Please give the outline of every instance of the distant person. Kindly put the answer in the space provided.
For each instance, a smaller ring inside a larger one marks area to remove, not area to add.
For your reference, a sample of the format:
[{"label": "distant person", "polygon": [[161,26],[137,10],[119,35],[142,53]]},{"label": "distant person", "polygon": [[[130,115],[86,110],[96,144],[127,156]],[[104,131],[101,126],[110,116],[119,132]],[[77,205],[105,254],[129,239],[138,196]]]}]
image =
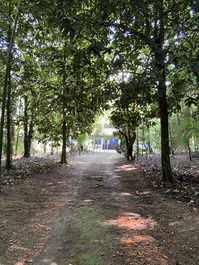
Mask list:
[{"label": "distant person", "polygon": [[83,153],[84,151],[84,146],[82,144],[80,147],[81,152]]},{"label": "distant person", "polygon": [[78,148],[79,154],[80,156],[83,151],[83,145],[79,145]]}]

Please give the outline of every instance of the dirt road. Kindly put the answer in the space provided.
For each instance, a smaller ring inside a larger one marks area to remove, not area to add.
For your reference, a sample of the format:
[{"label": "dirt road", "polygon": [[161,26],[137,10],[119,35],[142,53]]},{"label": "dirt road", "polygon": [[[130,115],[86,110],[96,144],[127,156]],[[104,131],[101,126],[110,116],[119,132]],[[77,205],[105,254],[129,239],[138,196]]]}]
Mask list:
[{"label": "dirt road", "polygon": [[119,154],[106,152],[96,154],[84,155],[74,158],[69,165],[64,165],[50,170],[41,174],[37,174],[13,187],[6,187],[0,197],[0,265],[25,265],[29,264],[42,265],[120,265],[124,264],[141,265],[199,265],[199,259],[199,210],[168,197],[157,190],[152,185],[150,179],[139,171],[134,163],[127,163]]}]

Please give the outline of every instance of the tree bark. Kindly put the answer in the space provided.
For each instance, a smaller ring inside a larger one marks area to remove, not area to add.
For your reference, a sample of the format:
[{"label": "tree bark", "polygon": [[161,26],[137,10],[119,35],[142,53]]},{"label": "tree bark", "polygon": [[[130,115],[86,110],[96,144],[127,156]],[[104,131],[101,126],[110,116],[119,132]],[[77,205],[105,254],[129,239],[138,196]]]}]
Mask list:
[{"label": "tree bark", "polygon": [[158,94],[159,107],[160,115],[161,137],[161,157],[162,171],[162,175],[163,181],[167,182],[168,181],[172,183],[176,182],[173,176],[170,161],[170,149],[169,144],[168,113],[168,108],[166,92],[166,79],[164,58],[164,54],[163,50],[159,50],[156,54],[157,69],[159,73]]},{"label": "tree bark", "polygon": [[16,138],[15,151],[14,150],[15,154],[16,156],[18,152],[19,138],[19,133],[20,129],[19,124],[17,130],[16,134]]},{"label": "tree bark", "polygon": [[34,128],[33,123],[33,116],[29,122],[28,111],[28,98],[26,95],[24,98],[24,130],[24,157],[29,158],[31,155],[31,147],[33,135]]},{"label": "tree bark", "polygon": [[131,134],[130,129],[128,129],[128,144],[129,142],[128,147],[128,152],[127,150],[128,154],[128,155],[131,161],[133,158],[133,146]]},{"label": "tree bark", "polygon": [[6,169],[11,169],[12,165],[12,138],[11,121],[11,76],[9,72],[8,88],[7,103],[7,140],[6,157]]},{"label": "tree bark", "polygon": [[178,126],[180,126],[181,123],[179,113],[177,112],[176,114]]},{"label": "tree bark", "polygon": [[[62,130],[62,152],[61,159],[61,163],[67,163],[66,147],[66,142],[67,138],[66,134],[67,132],[66,123],[65,119],[63,119]],[[65,117],[65,114],[64,115]]]},{"label": "tree bark", "polygon": [[[18,124],[16,131],[16,141],[15,145],[14,154],[17,155],[18,151],[19,137],[20,128],[20,124]],[[21,114],[21,99],[19,102],[19,118]]]},{"label": "tree bark", "polygon": [[148,129],[148,154],[150,154],[154,151],[152,151],[151,142],[150,130],[150,126]]},{"label": "tree bark", "polygon": [[136,130],[137,138],[136,136],[137,141],[136,142],[136,148],[137,146],[136,150],[136,154],[138,158],[139,156],[139,141],[138,134],[139,130],[138,132],[138,126]]},{"label": "tree bark", "polygon": [[128,148],[127,151],[127,158],[128,162],[129,160],[133,160],[133,156],[132,152],[133,154],[133,149],[131,145],[129,144],[127,148]]},{"label": "tree bark", "polygon": [[130,155],[129,144],[128,136],[126,134],[125,136],[126,150],[126,158],[129,162],[130,159]]},{"label": "tree bark", "polygon": [[142,158],[144,153],[143,147],[144,149],[145,137],[144,126],[142,129]]},{"label": "tree bark", "polygon": [[133,160],[134,159],[133,154],[133,146],[135,142],[136,138],[136,133],[134,132],[132,136],[129,130],[128,132],[128,135],[125,135],[126,149],[126,157],[128,161],[131,160]]},{"label": "tree bark", "polygon": [[55,154],[54,153],[54,147],[52,142],[51,144],[51,155]]},{"label": "tree bark", "polygon": [[27,134],[24,138],[24,157],[29,158],[31,155],[32,137],[33,139],[33,123],[31,120],[29,127],[28,133]]},{"label": "tree bark", "polygon": [[30,151],[28,145],[28,99],[26,95],[24,98],[24,157],[30,157]]},{"label": "tree bark", "polygon": [[[131,141],[132,145],[132,149],[133,151],[133,147],[135,143],[137,135],[135,131],[134,130]],[[135,159],[135,156],[132,156],[132,159]]]},{"label": "tree bark", "polygon": [[62,150],[61,159],[61,163],[67,163],[66,146],[67,134],[66,136],[67,131],[66,120],[66,109],[67,105],[66,98],[66,53],[67,45],[65,40],[65,43],[63,53],[63,72],[62,89],[63,94],[62,111],[62,115],[63,119],[62,126]]},{"label": "tree bark", "polygon": [[[7,120],[7,133],[6,150],[6,169],[11,169],[12,165],[12,145],[11,120],[11,65],[8,73],[8,77],[7,100],[6,108]],[[11,2],[9,5],[9,14],[10,20],[8,30],[8,44],[10,44],[12,31],[11,30]],[[12,61],[12,57],[11,55],[11,59]]]},{"label": "tree bark", "polygon": [[164,48],[163,49],[165,35],[164,16],[163,0],[161,0],[156,2],[157,14],[158,14],[157,21],[155,28],[156,34],[155,38],[156,48],[154,52],[155,58],[156,69],[156,73],[158,84],[158,97],[160,117],[161,133],[161,154],[162,174],[162,178],[164,182],[169,182],[173,183],[177,182],[173,176],[170,161],[170,154],[169,139],[168,106],[167,100],[166,75],[166,69],[165,65],[166,59]]}]

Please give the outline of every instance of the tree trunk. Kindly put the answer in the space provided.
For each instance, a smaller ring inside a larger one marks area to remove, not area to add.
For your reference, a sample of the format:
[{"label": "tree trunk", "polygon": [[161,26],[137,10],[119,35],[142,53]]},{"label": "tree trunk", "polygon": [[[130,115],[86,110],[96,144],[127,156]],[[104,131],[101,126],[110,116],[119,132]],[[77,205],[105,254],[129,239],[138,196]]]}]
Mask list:
[{"label": "tree trunk", "polygon": [[24,157],[29,158],[31,155],[31,147],[33,135],[33,118],[32,116],[29,124],[28,109],[28,98],[26,95],[24,98],[24,130]]},{"label": "tree trunk", "polygon": [[[137,134],[136,133],[134,130],[132,137],[131,138],[132,149],[133,151],[133,147],[135,143]],[[133,156],[132,154],[132,159],[135,159],[135,155]]]},{"label": "tree trunk", "polygon": [[133,154],[133,146],[135,142],[136,139],[136,135],[135,131],[131,137],[131,135],[130,131],[128,131],[128,135],[125,135],[126,147],[126,157],[128,161],[131,160],[133,160],[134,159]]},{"label": "tree trunk", "polygon": [[176,182],[173,176],[170,161],[170,154],[169,139],[168,118],[168,107],[166,93],[166,81],[165,68],[163,52],[164,51],[157,53],[156,57],[157,67],[160,74],[159,76],[158,93],[159,108],[160,114],[161,135],[161,155],[162,173],[162,177],[164,182],[168,181],[172,183]]},{"label": "tree trunk", "polygon": [[127,144],[126,157],[127,161],[130,161],[131,159],[131,151],[128,144]]},{"label": "tree trunk", "polygon": [[[66,142],[67,138],[66,133],[67,133],[66,128],[67,130],[66,126],[66,122],[64,118],[63,120],[62,129],[62,152],[61,159],[61,163],[67,163],[66,147]],[[64,116],[65,118],[65,113]]]},{"label": "tree trunk", "polygon": [[29,126],[28,141],[29,152],[29,156],[30,158],[30,154],[32,145],[33,134],[34,130],[33,123],[33,118],[31,118],[31,121]]},{"label": "tree trunk", "polygon": [[61,159],[61,163],[67,163],[66,146],[66,142],[67,138],[66,133],[67,133],[66,118],[66,109],[67,105],[66,92],[66,57],[67,57],[66,53],[67,45],[66,40],[65,43],[63,53],[63,72],[63,77],[62,84],[63,94],[62,101],[63,99],[62,106],[62,115],[63,119],[62,128],[62,150]]},{"label": "tree trunk", "polygon": [[130,160],[133,160],[133,146],[131,134],[130,130],[128,128],[128,144],[129,142],[128,147],[128,155],[130,158]]},{"label": "tree trunk", "polygon": [[19,139],[19,135],[20,127],[18,126],[16,134],[16,138],[15,151],[14,150],[15,154],[16,156],[18,152]]},{"label": "tree trunk", "polygon": [[[16,131],[16,141],[15,145],[14,154],[17,155],[18,151],[19,137],[20,128],[20,124],[18,124]],[[21,112],[21,99],[19,102],[19,114],[18,114],[20,118]]]},{"label": "tree trunk", "polygon": [[144,149],[145,137],[144,128],[142,128],[142,158],[144,153],[143,147]]},{"label": "tree trunk", "polygon": [[10,72],[12,56],[12,51],[14,43],[15,33],[16,28],[18,21],[20,13],[20,8],[21,0],[18,0],[17,5],[17,10],[14,22],[14,27],[13,25],[10,41],[7,52],[6,67],[6,71],[5,75],[3,91],[2,102],[1,118],[0,131],[0,192],[1,190],[1,173],[2,159],[3,141],[3,134],[4,124],[5,112],[6,104],[7,90],[8,80]]},{"label": "tree trunk", "polygon": [[52,143],[51,145],[51,155],[55,154],[54,153],[54,147]]},{"label": "tree trunk", "polygon": [[31,155],[30,150],[31,152],[31,146],[29,141],[28,138],[24,140],[24,157],[29,158]]},{"label": "tree trunk", "polygon": [[128,160],[133,160],[133,150],[132,145],[129,144],[128,146],[127,153],[127,158],[128,156],[127,160],[130,161]]},{"label": "tree trunk", "polygon": [[176,114],[178,126],[180,126],[181,123],[179,113],[177,112]]},{"label": "tree trunk", "polygon": [[139,136],[138,131],[139,133],[138,129],[139,130],[137,126],[136,133],[137,135],[136,140],[137,138],[136,143],[136,154],[138,158],[139,156],[139,141],[138,134]]},{"label": "tree trunk", "polygon": [[11,76],[9,72],[8,88],[7,103],[7,140],[6,157],[6,169],[11,169],[12,165],[12,138],[11,121]]},{"label": "tree trunk", "polygon": [[33,126],[32,122],[31,122],[27,136],[24,139],[24,157],[29,158],[31,155],[31,149],[33,134]]},{"label": "tree trunk", "polygon": [[126,134],[125,136],[126,150],[126,158],[129,162],[130,158],[130,154],[129,143],[128,137]]},{"label": "tree trunk", "polygon": [[30,148],[28,144],[29,143],[28,138],[28,99],[26,95],[24,98],[24,157],[30,157]]},{"label": "tree trunk", "polygon": [[166,89],[167,91],[166,84],[166,69],[165,65],[166,57],[165,52],[163,47],[164,43],[165,34],[164,17],[164,13],[163,0],[161,0],[156,2],[156,6],[157,22],[155,26],[156,35],[155,38],[156,47],[154,51],[156,68],[156,75],[158,83],[158,97],[160,117],[161,133],[161,154],[162,174],[162,178],[164,182],[168,182],[175,183],[177,182],[173,176],[170,161],[169,133],[168,125],[168,109],[167,98]]}]

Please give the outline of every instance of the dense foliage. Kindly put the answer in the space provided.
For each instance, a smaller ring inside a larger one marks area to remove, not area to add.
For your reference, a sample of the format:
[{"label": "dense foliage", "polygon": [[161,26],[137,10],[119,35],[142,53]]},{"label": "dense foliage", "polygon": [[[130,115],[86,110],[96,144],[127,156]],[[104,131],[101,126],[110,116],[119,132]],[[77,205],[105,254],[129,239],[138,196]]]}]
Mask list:
[{"label": "dense foliage", "polygon": [[[0,161],[2,161],[3,148],[6,155],[6,166],[8,170],[12,165],[12,155],[18,148],[20,131],[24,137],[24,156],[29,158],[31,151],[31,142],[35,138],[44,143],[51,142],[52,146],[62,145],[62,152],[61,161],[66,163],[66,150],[67,140],[91,132],[96,116],[110,106],[106,102],[111,102],[112,110],[111,119],[126,147],[127,159],[133,159],[133,147],[139,127],[143,133],[138,137],[150,145],[153,139],[157,142],[154,148],[161,151],[163,180],[175,182],[170,165],[170,153],[186,148],[190,154],[194,148],[198,149],[198,120],[199,112],[198,81],[199,73],[198,54],[198,5],[196,0],[180,0],[158,1],[152,0],[132,1],[128,0],[112,1],[48,0],[15,0],[5,1],[1,0],[0,27],[0,66],[1,70],[0,81],[1,110],[0,143]],[[175,128],[176,122],[182,135],[176,134]],[[160,118],[160,128],[156,122]],[[152,125],[158,126],[157,130]]]}]

